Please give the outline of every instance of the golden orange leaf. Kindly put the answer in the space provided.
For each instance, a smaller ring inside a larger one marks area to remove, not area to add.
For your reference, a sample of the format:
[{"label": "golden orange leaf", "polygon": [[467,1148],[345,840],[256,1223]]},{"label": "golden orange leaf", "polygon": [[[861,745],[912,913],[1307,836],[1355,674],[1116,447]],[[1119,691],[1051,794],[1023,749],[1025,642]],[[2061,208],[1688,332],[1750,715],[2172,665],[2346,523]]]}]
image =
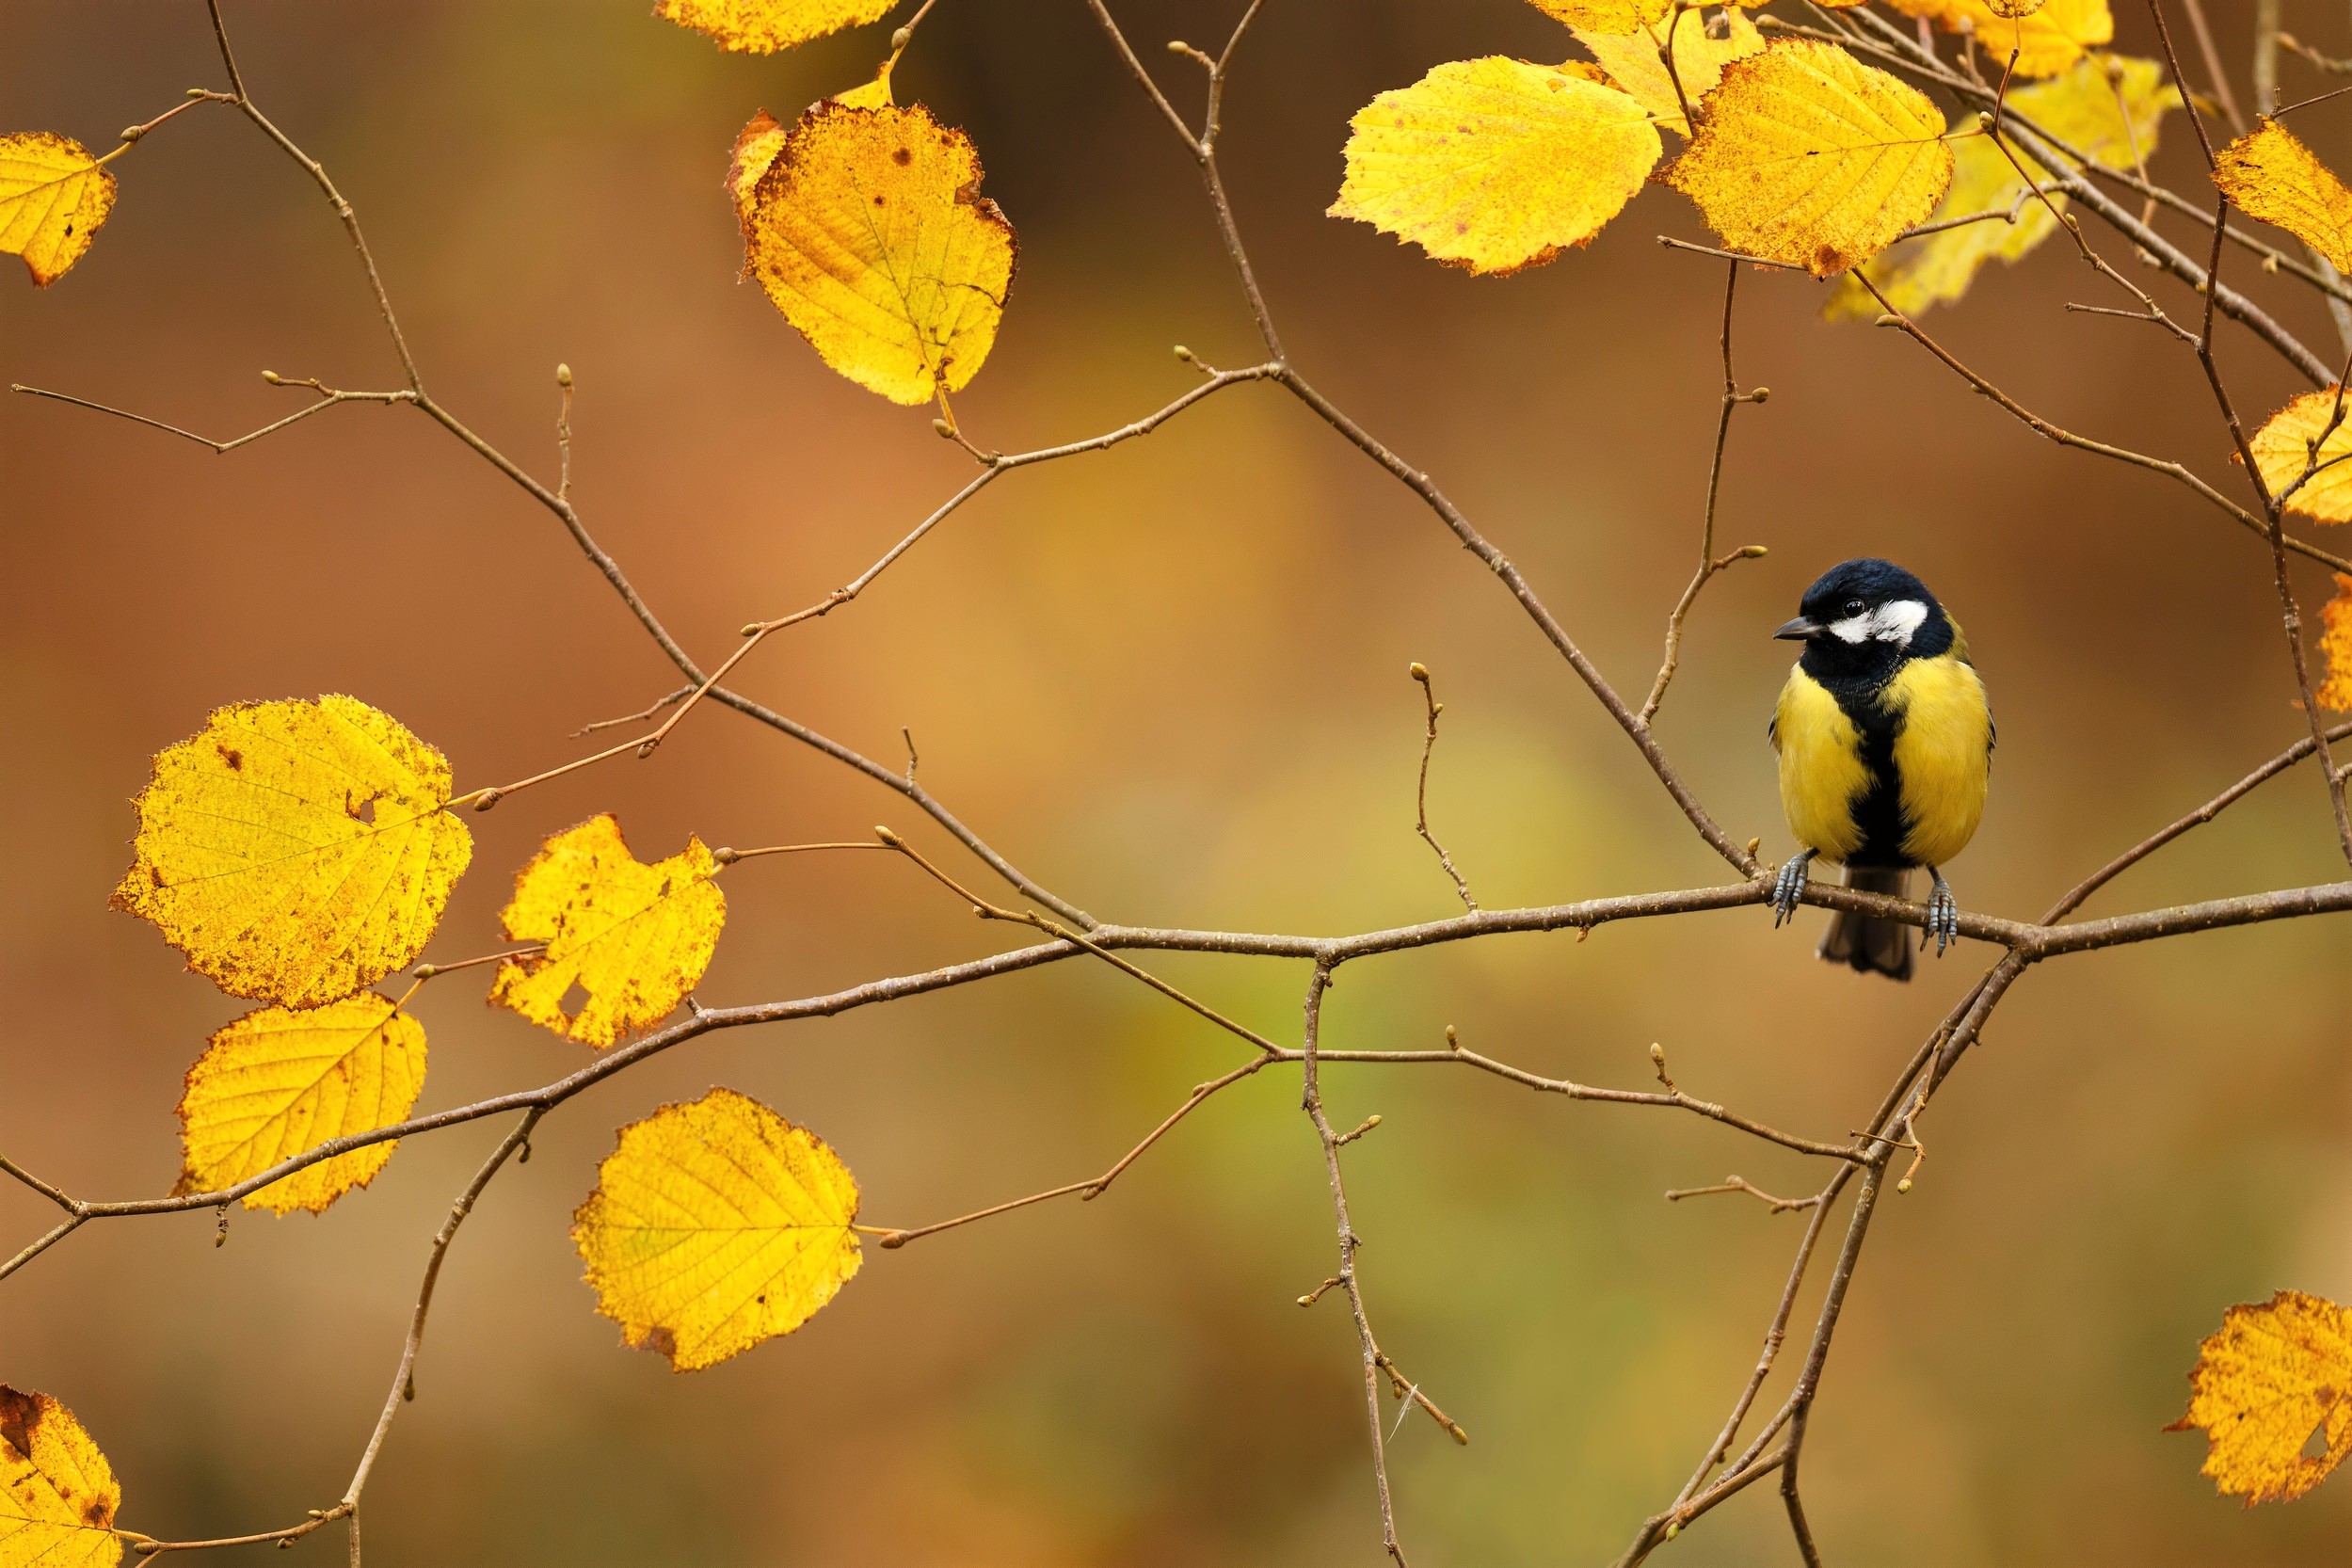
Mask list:
[{"label": "golden orange leaf", "polygon": [[628,1345],[657,1350],[680,1371],[697,1370],[798,1327],[831,1299],[861,1265],[860,1245],[854,1229],[859,1194],[849,1170],[824,1142],[740,1093],[716,1087],[697,1102],[668,1105],[621,1131],[616,1151],[600,1165],[599,1184],[576,1213],[572,1235],[604,1315],[621,1323]]},{"label": "golden orange leaf", "polygon": [[1944,117],[1922,93],[1832,44],[1787,39],[1725,67],[1698,134],[1662,177],[1695,200],[1707,222],[1731,249],[1805,267],[1818,277],[1832,276],[1873,256],[1934,209],[1951,181],[1954,153],[1943,141]]},{"label": "golden orange leaf", "polygon": [[69,1409],[50,1396],[0,1384],[0,1568],[114,1568],[124,1553],[121,1539],[113,1533],[113,1522],[120,1502],[120,1492],[106,1458]]},{"label": "golden orange leaf", "polygon": [[1673,0],[1530,0],[1538,9],[1574,28],[1603,34],[1633,34],[1669,15]]},{"label": "golden orange leaf", "polygon": [[2344,400],[2340,413],[2338,389],[2327,388],[2301,394],[2273,414],[2248,441],[2265,488],[2275,496],[2292,489],[2284,503],[2286,510],[2329,523],[2352,520],[2352,399]]},{"label": "golden orange leaf", "polygon": [[[2203,1429],[2210,1439],[2203,1471],[2223,1494],[2243,1495],[2251,1503],[2297,1498],[2323,1480],[2352,1448],[2352,1314],[2330,1301],[2296,1290],[2280,1290],[2269,1303],[2234,1305],[2226,1312],[2219,1331],[2203,1341],[2190,1376],[2192,1394],[2187,1413],[2168,1430]],[[2305,1458],[2306,1445],[2324,1438],[2324,1454]]]},{"label": "golden orange leaf", "polygon": [[[274,1006],[248,1014],[219,1030],[189,1072],[179,1112],[184,1128],[184,1169],[174,1195],[221,1190],[338,1137],[371,1130],[407,1119],[420,1092],[427,1061],[423,1025],[373,990],[351,998],[302,1012]],[[387,1140],[320,1161],[245,1196],[244,1207],[283,1214],[298,1208],[320,1212],[344,1192],[370,1182],[390,1160],[396,1143]]]},{"label": "golden orange leaf", "polygon": [[115,178],[79,143],[51,133],[19,133],[0,136],[0,251],[21,255],[37,285],[45,286],[63,276],[85,253],[111,210],[117,192]]},{"label": "golden orange leaf", "polygon": [[2020,80],[2051,76],[2069,70],[2088,52],[2113,41],[2114,21],[2107,0],[2049,0],[2019,16],[1999,8],[2010,0],[1944,0],[1934,16],[1950,32],[1973,27],[1988,73],[1996,80],[2014,49],[2017,56],[2013,73]]},{"label": "golden orange leaf", "polygon": [[993,344],[1016,264],[1014,232],[995,204],[977,194],[983,171],[971,143],[961,131],[939,125],[921,105],[856,107],[828,101],[804,114],[752,190],[747,226],[747,267],[786,317],[836,372],[898,403],[915,405],[965,386],[979,370]]},{"label": "golden orange leaf", "polygon": [[845,28],[873,22],[888,14],[898,0],[658,0],[655,15],[708,35],[728,51],[766,54],[792,47]]},{"label": "golden orange leaf", "polygon": [[[2056,232],[2068,199],[2051,191],[2047,202],[2030,193],[2015,164],[1990,136],[1972,136],[1954,142],[1955,169],[1950,188],[1929,221],[1936,222],[1989,212],[2016,214],[2015,223],[1990,218],[1904,242],[1869,270],[1872,280],[1896,309],[1910,315],[1961,296],[1983,265],[1995,259],[2013,264]],[[2155,151],[2162,116],[2182,103],[2161,61],[2092,55],[2057,78],[2013,88],[2008,100],[2022,114],[2105,166],[2126,170]],[[1879,301],[1849,274],[1836,285],[1823,313],[1832,319],[1871,319],[1880,312]],[[2018,149],[2018,158],[2040,177],[2050,173]]]},{"label": "golden orange leaf", "polygon": [[442,755],[385,714],[347,696],[234,705],[215,711],[202,732],[158,754],[152,781],[136,801],[140,823],[134,863],[114,893],[114,905],[152,920],[194,968],[232,995],[304,1008],[342,999],[414,960],[424,945],[472,853],[469,829],[443,808],[451,798],[450,769]]},{"label": "golden orange leaf", "polygon": [[1423,247],[1432,258],[1480,273],[1504,273],[1550,260],[1564,248],[1587,243],[1639,190],[1663,148],[1648,111],[1631,95],[1564,70],[1492,56],[1440,65],[1411,88],[1382,93],[1352,118],[1343,185],[1328,215],[1359,220]]},{"label": "golden orange leaf", "polygon": [[2216,153],[2213,180],[2233,203],[2252,216],[2288,230],[2341,270],[2352,266],[2352,191],[2301,141],[2275,120],[2264,118],[2255,131],[2228,144]]},{"label": "golden orange leaf", "polygon": [[2325,663],[2325,679],[2313,695],[2320,706],[2337,712],[2352,711],[2352,576],[2337,573],[2334,578],[2337,593],[2323,606],[2320,648]]},{"label": "golden orange leaf", "polygon": [[[516,894],[502,917],[509,939],[543,944],[542,952],[501,963],[488,999],[573,1040],[600,1048],[667,1016],[700,981],[712,954],[726,917],[726,897],[712,880],[719,867],[697,838],[676,856],[647,866],[631,855],[615,817],[604,813],[550,839],[517,878]],[[567,1015],[562,1003],[576,984],[587,998],[575,1015]]]},{"label": "golden orange leaf", "polygon": [[[1688,136],[1681,99],[1703,108],[1705,98],[1718,85],[1726,63],[1763,50],[1762,35],[1745,14],[1734,9],[1726,13],[1727,36],[1720,40],[1708,36],[1696,12],[1681,12],[1626,37],[1578,29],[1574,34],[1607,72],[1611,83],[1637,100],[1664,127]],[[1672,27],[1675,72],[1671,76],[1659,54]]]}]

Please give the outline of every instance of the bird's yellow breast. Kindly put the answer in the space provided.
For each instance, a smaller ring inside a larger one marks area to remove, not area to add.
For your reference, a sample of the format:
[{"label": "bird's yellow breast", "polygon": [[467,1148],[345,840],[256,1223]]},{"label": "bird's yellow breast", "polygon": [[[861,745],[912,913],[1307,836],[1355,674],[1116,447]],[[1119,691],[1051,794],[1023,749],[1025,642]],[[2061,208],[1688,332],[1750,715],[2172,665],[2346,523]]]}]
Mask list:
[{"label": "bird's yellow breast", "polygon": [[1981,821],[1989,782],[1992,721],[1984,685],[1973,666],[1948,654],[1906,663],[1889,682],[1880,701],[1901,719],[1893,748],[1907,831],[1903,845],[1905,856],[1920,864],[1938,866],[1958,855],[1968,843]]},{"label": "bird's yellow breast", "polygon": [[1779,757],[1780,792],[1788,825],[1799,843],[1841,863],[1862,846],[1863,831],[1855,820],[1853,806],[1869,788],[1872,775],[1862,756],[1859,730],[1830,692],[1799,668],[1793,668],[1777,702],[1772,735]]}]

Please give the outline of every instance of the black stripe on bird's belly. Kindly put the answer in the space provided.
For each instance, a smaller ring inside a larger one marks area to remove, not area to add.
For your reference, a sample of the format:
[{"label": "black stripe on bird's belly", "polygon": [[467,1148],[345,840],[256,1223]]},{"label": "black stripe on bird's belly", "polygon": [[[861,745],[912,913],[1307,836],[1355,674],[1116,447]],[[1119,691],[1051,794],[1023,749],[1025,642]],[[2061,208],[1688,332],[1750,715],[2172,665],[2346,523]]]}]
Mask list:
[{"label": "black stripe on bird's belly", "polygon": [[1902,852],[1910,825],[1902,809],[1900,780],[1894,756],[1895,742],[1902,727],[1902,716],[1880,703],[1886,681],[1871,678],[1832,679],[1821,681],[1857,728],[1862,760],[1869,771],[1870,786],[1852,806],[1852,818],[1864,836],[1860,847],[1845,860],[1848,866],[1908,868],[1917,863]]}]

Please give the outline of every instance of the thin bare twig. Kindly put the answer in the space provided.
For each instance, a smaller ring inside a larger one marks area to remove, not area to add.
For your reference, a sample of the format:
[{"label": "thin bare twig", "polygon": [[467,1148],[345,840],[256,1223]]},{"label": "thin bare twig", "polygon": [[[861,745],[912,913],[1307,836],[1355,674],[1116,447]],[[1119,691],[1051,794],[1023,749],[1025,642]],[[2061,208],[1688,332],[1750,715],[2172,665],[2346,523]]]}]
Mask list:
[{"label": "thin bare twig", "polygon": [[1416,791],[1416,830],[1420,838],[1432,848],[1467,909],[1475,912],[1479,906],[1464,878],[1429,825],[1427,800],[1428,778],[1437,733],[1437,720],[1443,706],[1434,698],[1432,680],[1427,668],[1417,661],[1410,665],[1408,672],[1423,692],[1426,708],[1426,727]]}]

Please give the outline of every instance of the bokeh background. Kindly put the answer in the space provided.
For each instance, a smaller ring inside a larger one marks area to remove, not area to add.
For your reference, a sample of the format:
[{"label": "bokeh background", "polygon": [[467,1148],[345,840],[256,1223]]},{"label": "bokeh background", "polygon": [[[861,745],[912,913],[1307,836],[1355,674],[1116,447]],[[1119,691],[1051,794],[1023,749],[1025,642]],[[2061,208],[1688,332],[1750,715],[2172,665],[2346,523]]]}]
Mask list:
[{"label": "bokeh background", "polygon": [[[366,1498],[372,1561],[877,1565],[1368,1563],[1378,1559],[1354,1344],[1337,1301],[1292,1301],[1332,1271],[1320,1157],[1294,1080],[1268,1073],[1204,1111],[1096,1204],[1048,1206],[874,1254],[843,1296],[801,1332],[712,1371],[627,1352],[566,1237],[614,1128],[725,1082],[818,1129],[847,1156],[867,1219],[916,1224],[1098,1171],[1193,1084],[1237,1062],[1236,1043],[1099,967],[1073,963],[897,1007],[698,1040],[566,1107],[453,1250],[417,1384]],[[1447,705],[1430,806],[1489,906],[1702,884],[1721,870],[1610,724],[1488,576],[1406,494],[1278,393],[1243,388],[1110,455],[1024,472],[986,492],[851,608],[756,655],[742,685],[846,744],[896,762],[910,728],[921,777],[1026,869],[1111,919],[1330,933],[1442,916],[1456,906],[1411,831],[1427,663]],[[2352,1298],[2346,928],[2273,925],[2079,958],[2031,974],[1937,1106],[1916,1191],[1888,1203],[1854,1288],[1805,1464],[1812,1512],[1834,1561],[2308,1564],[2352,1543],[2352,1481],[2250,1513],[2213,1495],[2197,1435],[2168,1434],[2198,1342],[2228,1304],[2290,1286]],[[167,1191],[177,1172],[176,1096],[207,1033],[242,1009],[109,909],[149,757],[237,698],[359,695],[447,751],[462,788],[530,773],[576,753],[568,732],[668,690],[675,679],[550,517],[414,413],[340,410],[224,459],[189,442],[30,398],[0,402],[0,1149],[78,1194]],[[760,106],[791,114],[864,78],[885,27],[765,60],[728,56],[625,0],[230,0],[243,67],[263,104],[356,201],[438,396],[541,472],[553,470],[554,364],[578,376],[578,497],[591,526],[706,658],[744,620],[808,602],[860,568],[969,472],[921,411],[883,405],[821,366],[753,286],[718,184],[735,129]],[[2022,917],[2300,731],[2264,552],[2174,486],[2043,445],[1934,364],[1914,344],[1816,318],[1825,291],[1786,274],[1742,282],[1720,540],[1771,552],[1709,589],[1660,732],[1734,836],[1786,853],[1762,728],[1788,650],[1765,639],[1820,568],[1864,552],[1893,555],[1934,584],[1967,624],[1994,695],[2002,742],[1991,815],[1954,872],[1966,906]],[[1348,1155],[1368,1295],[1387,1348],[1474,1435],[1408,1420],[1392,1451],[1416,1562],[1500,1567],[1612,1557],[1711,1436],[1755,1352],[1800,1220],[1660,1194],[1736,1173],[1783,1192],[1819,1171],[1693,1119],[1544,1099],[1465,1072],[1332,1071],[1334,1115],[1384,1123]],[[1322,213],[1350,114],[1448,58],[1500,52],[1557,59],[1568,40],[1521,0],[1279,0],[1243,47],[1224,146],[1240,220],[1298,362],[1416,464],[1427,466],[1637,697],[1694,552],[1718,387],[1719,264],[1667,252],[1658,232],[1705,237],[1681,197],[1642,194],[1591,249],[1505,281],[1444,269]],[[105,1445],[123,1480],[127,1524],[183,1538],[267,1528],[338,1496],[383,1397],[428,1239],[498,1128],[416,1141],[325,1219],[206,1213],[87,1229],[0,1289],[0,1377],[64,1399]],[[968,129],[1021,237],[1021,271],[994,357],[959,410],[980,440],[1011,449],[1083,437],[1175,395],[1193,374],[1169,355],[1243,363],[1253,344],[1189,165],[1071,0],[942,1],[897,78]],[[1905,989],[1811,957],[1820,916],[1776,934],[1758,911],[1452,946],[1344,972],[1330,1038],[1357,1047],[1428,1047],[1448,1022],[1480,1048],[1547,1073],[1639,1085],[1663,1043],[1685,1086],[1820,1137],[1871,1106],[1986,953],[1966,946]],[[315,190],[232,115],[193,112],[119,166],[122,195],[92,254],[56,289],[0,279],[5,375],[225,436],[291,407],[263,368],[350,387],[397,383],[344,238]],[[478,850],[431,955],[496,946],[495,917],[518,867],[544,836],[600,809],[650,857],[691,833],[738,844],[856,836],[877,821],[958,858],[902,801],[794,744],[718,710],[696,714],[651,762],[615,761],[472,818]],[[2156,330],[2060,312],[2066,298],[2107,301],[2056,244],[1931,327],[2039,410],[2230,482],[2225,440],[2190,356]],[[784,999],[952,961],[1008,941],[905,871],[872,856],[795,857],[744,866],[704,998]],[[0,120],[108,144],[219,71],[196,0],[13,0],[0,12]],[[2270,787],[2100,898],[2094,913],[2342,875],[2315,775]],[[477,975],[436,983],[417,1007],[432,1035],[425,1108],[548,1080],[582,1055],[478,1000]],[[1258,1028],[1295,1032],[1302,967],[1260,960],[1162,963]],[[1793,1562],[1776,1498],[1758,1487],[1672,1548],[1692,1563]],[[1122,5],[1144,53],[1187,103],[1197,82],[1157,48],[1222,38],[1239,0]],[[2232,328],[2223,363],[2258,414],[2300,389]],[[2352,54],[2341,9],[2289,7],[2303,37]],[[2242,269],[2312,344],[2332,344],[2325,316]],[[2343,111],[2311,110],[2300,128],[2332,156],[2352,151]],[[2192,191],[2201,177],[2176,117],[2160,170]],[[8,1247],[49,1223],[0,1189]],[[2242,63],[2251,8],[2222,0],[2216,21]]]}]

